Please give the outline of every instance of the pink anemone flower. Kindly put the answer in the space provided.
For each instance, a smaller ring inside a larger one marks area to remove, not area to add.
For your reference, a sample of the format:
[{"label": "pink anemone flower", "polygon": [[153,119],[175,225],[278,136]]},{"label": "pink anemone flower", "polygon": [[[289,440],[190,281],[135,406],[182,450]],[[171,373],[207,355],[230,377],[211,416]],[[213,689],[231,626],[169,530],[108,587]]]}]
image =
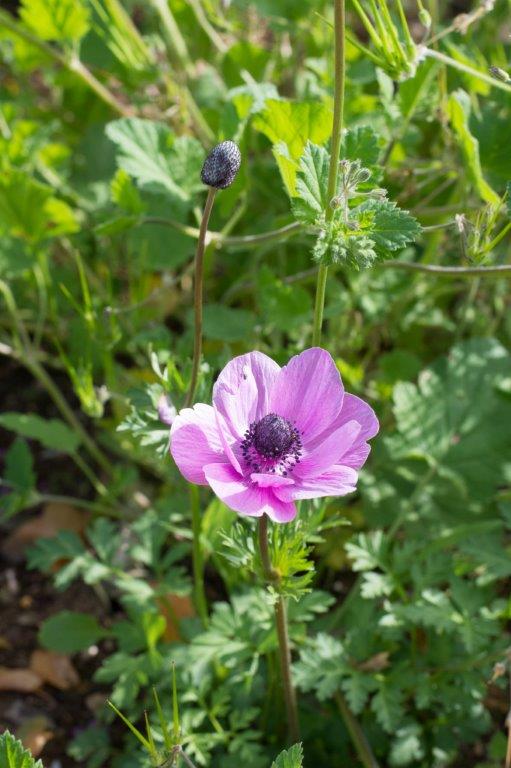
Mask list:
[{"label": "pink anemone flower", "polygon": [[321,348],[311,348],[294,357],[282,368],[265,354],[256,351],[235,358],[224,367],[213,388],[213,405],[200,404],[182,410],[174,419],[171,429],[171,453],[180,471],[187,480],[195,484],[208,485],[227,506],[241,515],[259,517],[266,513],[275,522],[289,522],[296,516],[295,500],[344,495],[355,490],[360,469],[371,451],[367,441],[378,433],[379,423],[373,411],[361,398],[345,393],[340,375],[330,354]]}]

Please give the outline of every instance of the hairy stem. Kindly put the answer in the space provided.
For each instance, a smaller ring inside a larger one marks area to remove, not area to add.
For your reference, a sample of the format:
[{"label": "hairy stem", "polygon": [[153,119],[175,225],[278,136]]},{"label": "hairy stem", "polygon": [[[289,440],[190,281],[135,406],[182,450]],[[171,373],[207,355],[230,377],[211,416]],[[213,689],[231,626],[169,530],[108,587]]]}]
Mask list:
[{"label": "hairy stem", "polygon": [[195,261],[194,296],[194,312],[195,318],[194,341],[194,349],[191,380],[184,407],[188,407],[192,404],[195,393],[197,383],[202,350],[203,296],[203,283],[204,257],[208,224],[216,193],[216,188],[209,188],[201,223],[197,245]]},{"label": "hairy stem", "polygon": [[[288,627],[286,600],[280,594],[275,604],[275,617],[278,640],[281,671],[290,742],[297,743],[300,739],[298,713],[296,695],[292,680],[291,667],[291,654]],[[268,540],[268,517],[264,514],[259,518],[258,527],[259,547],[264,574],[268,583],[278,586],[279,576],[272,566]]]},{"label": "hairy stem", "polygon": [[378,763],[372,752],[370,745],[358,721],[353,714],[350,709],[343,694],[339,691],[335,695],[336,702],[359,758],[361,763],[367,768],[379,768]]},{"label": "hairy stem", "polygon": [[206,628],[209,620],[208,615],[208,610],[204,587],[204,570],[202,550],[200,538],[201,534],[200,500],[198,487],[194,485],[189,485],[192,516],[192,533],[193,537],[192,548],[193,569],[194,583],[194,600],[196,609],[203,624]]},{"label": "hairy stem", "polygon": [[[334,32],[335,36],[335,66],[334,89],[334,111],[330,161],[328,180],[326,219],[327,223],[332,219],[333,209],[329,203],[336,193],[339,168],[339,160],[342,137],[345,83],[345,0],[334,0],[335,22]],[[316,294],[313,327],[313,345],[320,345],[321,339],[325,294],[328,271],[328,265],[321,263],[318,270]]]}]

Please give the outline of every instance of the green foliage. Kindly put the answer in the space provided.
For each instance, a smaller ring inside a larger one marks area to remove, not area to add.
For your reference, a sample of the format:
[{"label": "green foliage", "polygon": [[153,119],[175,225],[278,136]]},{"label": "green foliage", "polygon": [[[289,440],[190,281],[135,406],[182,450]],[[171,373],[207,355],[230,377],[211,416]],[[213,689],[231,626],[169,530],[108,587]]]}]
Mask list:
[{"label": "green foliage", "polygon": [[494,204],[499,201],[499,197],[484,179],[479,156],[479,144],[476,138],[471,134],[469,126],[470,110],[470,99],[466,92],[460,90],[450,95],[449,106],[449,112],[452,125],[465,161],[470,180],[477,192],[485,202]]},{"label": "green foliage", "polygon": [[[509,275],[449,275],[433,268],[508,265],[511,176],[509,83],[488,74],[490,66],[507,72],[511,53],[506,2],[487,3],[455,21],[446,2],[428,20],[426,4],[355,1],[347,4],[346,93],[337,188],[328,194],[334,86],[333,5],[322,0],[214,0],[137,3],[115,0],[21,0],[19,16],[1,10],[2,86],[0,121],[0,351],[2,358],[1,538],[58,499],[90,516],[85,530],[38,538],[27,553],[27,564],[57,587],[59,608],[46,612],[40,642],[61,653],[79,653],[101,642],[96,669],[75,695],[100,689],[144,738],[120,737],[110,708],[80,714],[67,754],[86,768],[140,768],[148,763],[146,741],[156,765],[171,768],[173,744],[203,768],[291,768],[303,763],[339,768],[356,764],[360,757],[339,712],[345,700],[381,766],[498,768],[507,752],[498,693],[508,674],[511,500]],[[257,348],[281,364],[310,345],[318,263],[329,265],[321,343],[335,359],[347,390],[373,406],[381,423],[353,495],[300,502],[294,522],[268,526],[273,573],[268,585],[260,561],[256,521],[239,517],[204,487],[199,488],[200,536],[194,538],[189,491],[169,456],[170,423],[186,399],[192,363],[194,257],[205,191],[199,174],[206,151],[223,138],[239,142],[243,162],[236,183],[215,198],[204,261],[204,339],[196,402],[210,403],[213,383],[227,360]],[[281,691],[274,603],[285,598],[303,742],[276,757],[286,743],[286,720]],[[209,621],[195,615],[193,546],[198,540],[204,562]],[[76,582],[84,582],[102,603],[88,615],[73,613]],[[170,663],[176,662],[176,692],[169,696]]]},{"label": "green foliage", "polygon": [[198,141],[189,137],[176,137],[165,124],[136,118],[124,118],[108,124],[106,131],[108,137],[117,147],[117,162],[120,168],[137,180],[141,187],[151,192],[168,194],[181,204],[189,202],[192,195],[201,189],[200,170],[204,157],[204,153]]},{"label": "green foliage", "polygon": [[6,453],[3,480],[11,491],[0,498],[0,508],[5,518],[9,517],[24,508],[35,486],[36,478],[33,467],[33,458],[26,441],[20,438],[16,438]]},{"label": "green foliage", "polygon": [[44,621],[39,632],[39,638],[42,645],[50,650],[62,653],[74,653],[86,649],[101,639],[107,634],[93,616],[84,613],[64,611]]},{"label": "green foliage", "polygon": [[53,195],[50,187],[35,180],[25,173],[18,170],[10,170],[3,174],[0,183],[0,227],[3,232],[14,237],[22,238],[32,244],[36,244],[43,239],[73,233],[78,230],[78,223],[72,210],[66,203]]},{"label": "green foliage", "polygon": [[80,0],[22,0],[20,15],[24,23],[43,40],[66,42],[76,42],[85,36],[90,28],[89,10],[86,4]]},{"label": "green foliage", "polygon": [[8,730],[0,735],[0,768],[42,768],[42,762],[33,758],[28,750],[25,750],[21,742],[14,737]]},{"label": "green foliage", "polygon": [[24,414],[11,412],[0,414],[0,425],[15,432],[20,436],[41,442],[44,446],[53,450],[74,453],[80,444],[80,438],[63,422],[57,419],[44,419],[34,414]]},{"label": "green foliage", "polygon": [[283,751],[272,764],[272,768],[302,768],[303,762],[303,752],[301,744],[296,744],[288,750]]}]

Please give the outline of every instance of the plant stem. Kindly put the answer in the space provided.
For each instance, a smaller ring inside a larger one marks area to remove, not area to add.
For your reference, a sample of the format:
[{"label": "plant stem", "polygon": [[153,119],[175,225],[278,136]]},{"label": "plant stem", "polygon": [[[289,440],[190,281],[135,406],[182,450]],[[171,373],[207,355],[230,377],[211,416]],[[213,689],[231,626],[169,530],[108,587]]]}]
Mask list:
[{"label": "plant stem", "polygon": [[429,57],[441,62],[453,68],[470,75],[492,86],[511,93],[511,85],[497,79],[468,65],[458,61],[446,55],[441,52],[431,48],[425,47],[424,50],[424,54]]},{"label": "plant stem", "polygon": [[[325,213],[327,225],[331,220],[333,215],[333,209],[330,205],[330,201],[336,195],[339,166],[339,160],[342,138],[344,103],[345,81],[345,0],[334,0],[334,11],[335,25],[334,29],[335,41],[334,110],[330,160],[327,193],[327,208]],[[325,294],[328,271],[328,265],[321,263],[318,270],[316,294],[313,327],[313,345],[320,345],[321,339]]]},{"label": "plant stem", "polygon": [[194,297],[195,328],[194,337],[194,349],[192,371],[191,379],[185,403],[185,407],[190,407],[193,401],[198,378],[199,369],[202,350],[202,333],[203,311],[202,305],[203,295],[203,282],[204,258],[207,230],[210,216],[217,189],[210,187],[208,192],[201,223],[197,245],[195,260]]},{"label": "plant stem", "polygon": [[[291,673],[291,655],[288,626],[286,601],[283,596],[279,595],[275,604],[275,613],[276,625],[279,647],[280,662],[290,742],[297,743],[300,739],[298,713],[296,696]],[[272,566],[268,540],[268,517],[264,514],[259,518],[258,527],[259,547],[264,574],[267,582],[276,586],[279,584],[279,576]]]},{"label": "plant stem", "polygon": [[200,504],[199,489],[194,485],[189,485],[192,516],[192,533],[193,537],[192,548],[193,569],[194,583],[194,600],[196,609],[205,628],[209,623],[208,610],[204,587],[204,574],[201,541],[201,529]]},{"label": "plant stem", "polygon": [[336,702],[359,758],[362,764],[367,768],[379,768],[378,763],[372,752],[370,745],[359,723],[351,711],[343,694],[339,691],[335,695]]},{"label": "plant stem", "polygon": [[[242,248],[260,245],[280,240],[306,230],[300,222],[293,222],[275,230],[251,235],[225,236],[221,232],[215,231],[208,231],[206,237],[206,245],[213,244],[216,246],[235,247]],[[140,220],[139,225],[152,224],[166,226],[170,227],[192,238],[198,239],[200,232],[198,228],[189,226],[174,220],[160,217],[147,217]]]}]

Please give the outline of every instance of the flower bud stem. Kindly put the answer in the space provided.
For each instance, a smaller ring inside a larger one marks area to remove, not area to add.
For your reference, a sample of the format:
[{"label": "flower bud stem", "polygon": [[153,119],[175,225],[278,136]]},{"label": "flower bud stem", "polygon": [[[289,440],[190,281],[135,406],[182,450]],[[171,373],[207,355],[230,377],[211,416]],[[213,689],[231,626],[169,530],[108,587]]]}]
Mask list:
[{"label": "flower bud stem", "polygon": [[[291,670],[291,654],[288,629],[287,608],[285,598],[280,594],[275,604],[275,614],[276,626],[279,648],[280,663],[290,743],[294,744],[300,741],[299,725],[296,693],[293,684]],[[264,574],[268,584],[278,587],[280,579],[278,573],[272,566],[268,540],[268,516],[264,514],[259,518],[258,525],[259,547]]]},{"label": "flower bud stem", "polygon": [[185,407],[190,407],[193,402],[197,383],[202,350],[203,298],[203,281],[204,259],[207,232],[209,220],[217,189],[210,187],[208,193],[201,222],[195,257],[194,298],[194,311],[195,317],[194,340],[194,349],[191,379],[185,403]]},{"label": "flower bud stem", "polygon": [[[334,110],[330,160],[328,180],[327,200],[329,201],[336,195],[339,167],[339,160],[342,137],[344,105],[345,79],[345,0],[334,0],[335,24],[334,32],[335,36],[335,64],[334,87]],[[313,346],[320,346],[321,338],[328,266],[322,263],[318,270],[316,294],[313,327]],[[328,205],[325,213],[327,224],[331,219],[334,212],[332,207]]]}]

